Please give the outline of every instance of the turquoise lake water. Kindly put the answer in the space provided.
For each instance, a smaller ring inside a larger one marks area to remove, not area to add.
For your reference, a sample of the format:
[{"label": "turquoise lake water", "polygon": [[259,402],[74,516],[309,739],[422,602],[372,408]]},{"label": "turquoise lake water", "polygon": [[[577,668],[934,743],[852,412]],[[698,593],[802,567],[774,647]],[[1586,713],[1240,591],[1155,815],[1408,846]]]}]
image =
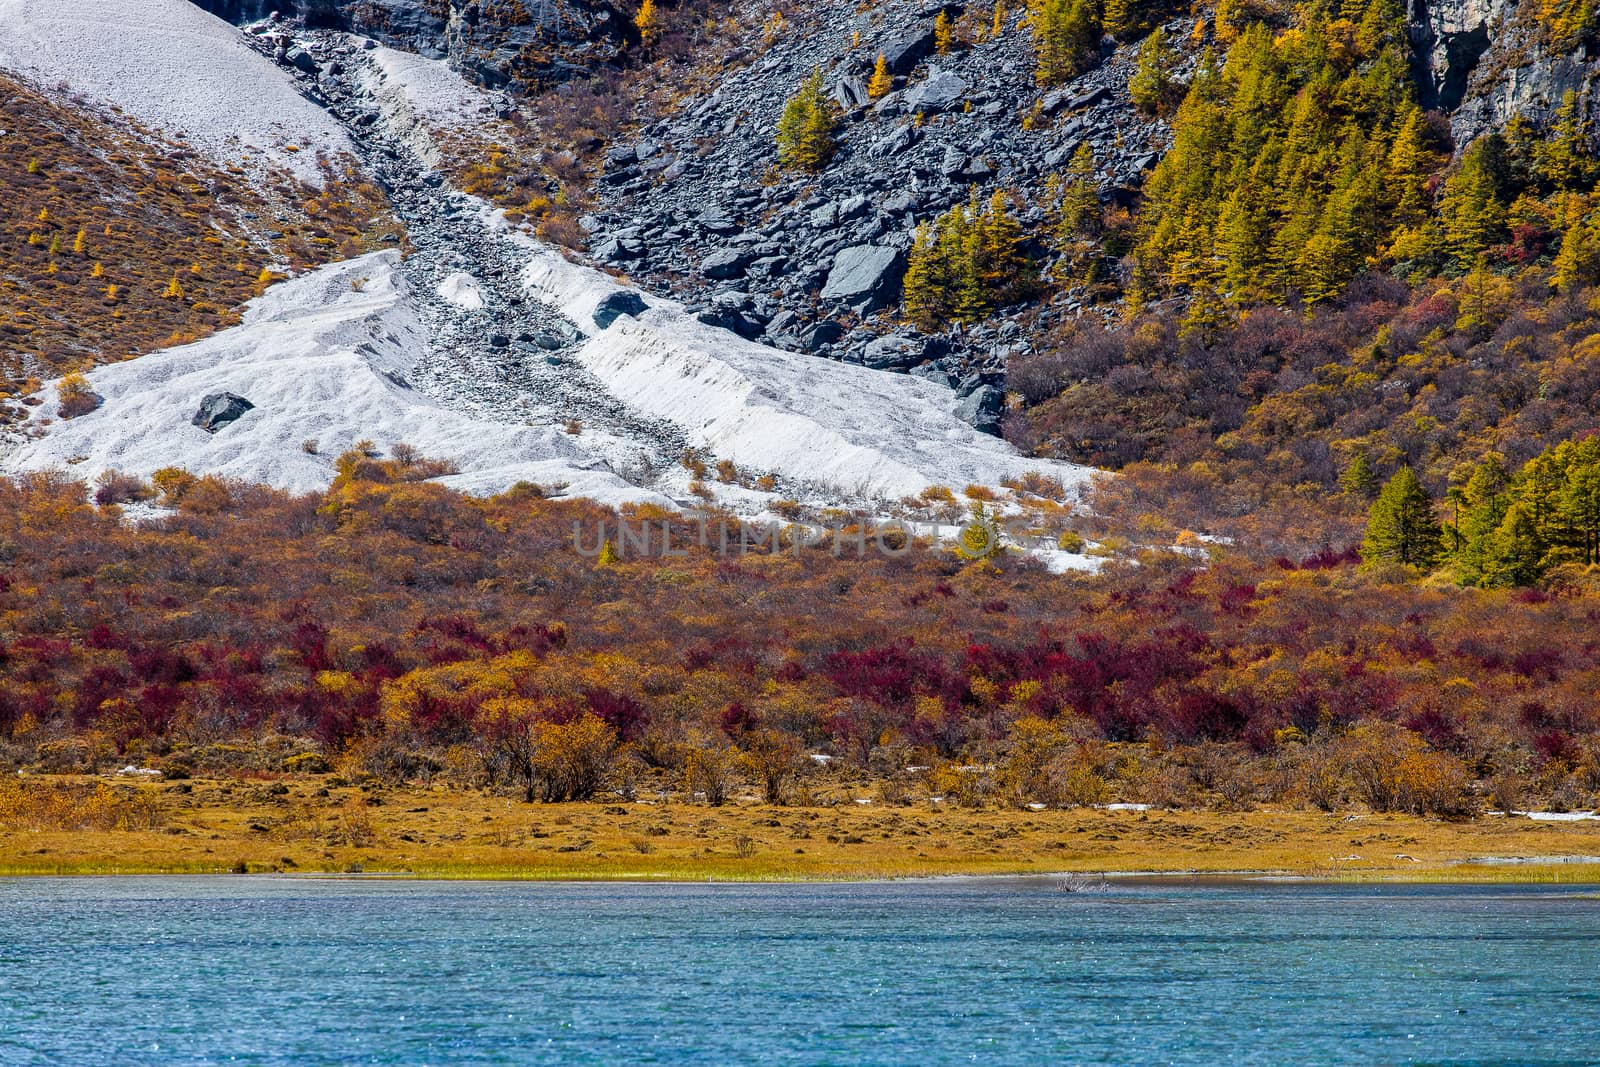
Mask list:
[{"label": "turquoise lake water", "polygon": [[1103,889],[1067,894],[1053,880],[974,880],[805,886],[470,883],[254,877],[0,880],[0,1062],[7,1065],[724,1064],[1339,1064],[1586,1065],[1600,1063],[1600,899],[1593,888],[1340,887],[1277,883],[1115,882]]}]

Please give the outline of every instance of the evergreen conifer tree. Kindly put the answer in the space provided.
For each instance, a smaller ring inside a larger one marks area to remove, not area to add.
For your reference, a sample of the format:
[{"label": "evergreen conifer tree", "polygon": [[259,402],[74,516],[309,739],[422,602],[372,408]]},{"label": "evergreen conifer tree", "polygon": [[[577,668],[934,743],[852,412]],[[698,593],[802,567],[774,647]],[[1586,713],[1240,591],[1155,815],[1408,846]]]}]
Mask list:
[{"label": "evergreen conifer tree", "polygon": [[1164,108],[1172,83],[1169,71],[1176,58],[1175,52],[1168,44],[1164,29],[1158,27],[1142,43],[1138,52],[1136,69],[1128,84],[1130,97],[1135,106],[1149,114],[1156,114]]},{"label": "evergreen conifer tree", "polygon": [[1367,529],[1361,548],[1362,559],[1369,566],[1385,563],[1397,563],[1428,569],[1437,561],[1442,549],[1440,525],[1434,513],[1433,501],[1409,467],[1402,467],[1385,485],[1370,510]]},{"label": "evergreen conifer tree", "polygon": [[777,138],[780,163],[786,168],[816,172],[823,169],[834,150],[834,118],[831,106],[825,95],[821,71],[818,67],[802,83],[795,96],[788,101],[778,123]]}]

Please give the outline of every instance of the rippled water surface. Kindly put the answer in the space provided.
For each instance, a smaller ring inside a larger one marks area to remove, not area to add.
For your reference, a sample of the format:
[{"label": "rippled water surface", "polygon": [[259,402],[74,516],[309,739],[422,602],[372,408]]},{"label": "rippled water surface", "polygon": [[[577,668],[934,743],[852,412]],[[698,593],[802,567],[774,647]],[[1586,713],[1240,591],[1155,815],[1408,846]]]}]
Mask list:
[{"label": "rippled water surface", "polygon": [[1069,894],[1049,880],[985,880],[818,886],[540,884],[224,877],[0,880],[0,1064],[781,1064],[1600,1064],[1600,899],[1593,890],[1140,882]]}]

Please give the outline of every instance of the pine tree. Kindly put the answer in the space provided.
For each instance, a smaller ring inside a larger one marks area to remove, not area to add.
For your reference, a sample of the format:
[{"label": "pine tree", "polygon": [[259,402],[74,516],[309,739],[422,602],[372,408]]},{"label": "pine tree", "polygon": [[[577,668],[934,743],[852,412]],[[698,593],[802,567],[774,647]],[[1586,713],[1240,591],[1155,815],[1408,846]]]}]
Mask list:
[{"label": "pine tree", "polygon": [[996,189],[992,194],[985,209],[979,217],[977,271],[991,307],[1012,304],[1028,295],[1037,281],[1034,267],[1023,250],[1024,236],[1021,226],[1013,214],[1011,197],[1004,191]]},{"label": "pine tree", "polygon": [[1004,551],[999,525],[982,501],[973,501],[971,508],[971,516],[967,524],[962,528],[955,551],[961,558],[970,562],[983,562],[994,558]]},{"label": "pine tree", "polygon": [[1420,108],[1410,107],[1407,112],[1389,153],[1385,168],[1386,185],[1392,198],[1395,221],[1403,225],[1413,225],[1426,219],[1432,205],[1426,186],[1427,178],[1437,166],[1437,160],[1426,146],[1424,117]]},{"label": "pine tree", "polygon": [[1458,265],[1464,268],[1472,266],[1480,255],[1503,237],[1506,215],[1492,161],[1497,149],[1488,142],[1498,140],[1497,135],[1491,134],[1473,143],[1464,156],[1459,170],[1447,180],[1439,208],[1448,250]]},{"label": "pine tree", "polygon": [[605,539],[595,565],[597,569],[614,567],[618,564],[619,558],[610,540]]},{"label": "pine tree", "polygon": [[1489,539],[1481,584],[1487,588],[1515,586],[1522,587],[1535,584],[1542,575],[1546,547],[1532,518],[1520,504],[1513,504],[1507,508],[1501,522]]},{"label": "pine tree", "polygon": [[1007,12],[1004,0],[995,0],[991,25],[990,36],[998,38],[1002,34],[1005,28],[1007,17]]},{"label": "pine tree", "polygon": [[1506,515],[1510,478],[1499,453],[1490,453],[1474,467],[1465,484],[1452,490],[1448,495],[1456,513],[1449,529],[1451,545],[1450,551],[1457,581],[1464,585],[1483,585],[1491,550],[1490,541]]},{"label": "pine tree", "polygon": [[1366,565],[1373,566],[1383,563],[1397,563],[1428,569],[1437,561],[1442,550],[1440,525],[1434,513],[1432,500],[1409,467],[1402,467],[1383,488],[1370,510],[1367,529],[1361,548],[1361,554]]},{"label": "pine tree", "polygon": [[77,232],[72,251],[78,255],[83,255],[86,250],[86,232],[82,227]]},{"label": "pine tree", "polygon": [[1040,0],[1031,17],[1036,59],[1036,79],[1041,86],[1058,85],[1084,71],[1092,60],[1101,32],[1097,0]]},{"label": "pine tree", "polygon": [[1600,439],[1592,436],[1579,441],[1564,442],[1554,450],[1563,468],[1562,486],[1556,497],[1554,513],[1550,525],[1559,529],[1558,539],[1586,565],[1600,564]]},{"label": "pine tree", "polygon": [[1104,30],[1121,41],[1131,40],[1148,28],[1155,13],[1153,0],[1104,0],[1102,21]]},{"label": "pine tree", "polygon": [[1587,216],[1575,218],[1566,229],[1558,252],[1553,262],[1554,272],[1553,283],[1562,293],[1571,294],[1583,288],[1600,284],[1600,211]]},{"label": "pine tree", "polygon": [[877,99],[889,93],[893,87],[893,78],[889,71],[884,53],[880,52],[877,57],[873,73],[868,82],[867,91],[870,98]]},{"label": "pine tree", "polygon": [[164,298],[169,299],[182,299],[184,295],[184,291],[182,288],[177,275],[175,273],[163,294]]},{"label": "pine tree", "polygon": [[777,138],[780,163],[786,168],[816,172],[823,169],[834,150],[833,131],[835,122],[831,106],[824,93],[822,75],[819,67],[801,85],[795,96],[788,101],[778,123]]},{"label": "pine tree", "polygon": [[1136,69],[1128,84],[1130,96],[1134,105],[1152,116],[1164,109],[1172,84],[1169,70],[1176,57],[1174,50],[1169,47],[1164,29],[1158,27],[1142,43],[1138,52]]},{"label": "pine tree", "polygon": [[1087,142],[1082,142],[1075,152],[1064,178],[1053,175],[1046,183],[1046,195],[1054,207],[1052,225],[1055,246],[1060,253],[1065,274],[1061,280],[1076,284],[1086,284],[1095,280],[1101,256],[1096,237],[1100,230],[1102,218],[1096,179],[1096,166],[1092,150]]},{"label": "pine tree", "polygon": [[1097,230],[1101,216],[1096,173],[1096,162],[1090,144],[1085,140],[1076,149],[1060,187],[1057,214],[1057,239],[1067,240],[1092,234]]},{"label": "pine tree", "polygon": [[944,266],[934,228],[924,221],[917,226],[902,283],[903,302],[906,315],[918,328],[930,333],[936,330],[948,316],[949,310],[944,294]]},{"label": "pine tree", "polygon": [[1592,187],[1600,167],[1590,151],[1590,126],[1576,92],[1570,89],[1565,93],[1551,129],[1546,136],[1534,141],[1534,167],[1539,178],[1549,187],[1559,191],[1585,191]]},{"label": "pine tree", "polygon": [[91,269],[90,277],[93,279],[98,279],[104,276],[104,271],[103,267],[99,262],[95,262]]},{"label": "pine tree", "polygon": [[936,19],[934,35],[936,53],[941,56],[949,53],[953,43],[953,25],[949,15],[946,11],[941,10]]},{"label": "pine tree", "polygon": [[1380,481],[1378,475],[1365,451],[1356,451],[1340,477],[1339,485],[1342,492],[1352,499],[1368,503],[1376,497],[1380,487]]}]

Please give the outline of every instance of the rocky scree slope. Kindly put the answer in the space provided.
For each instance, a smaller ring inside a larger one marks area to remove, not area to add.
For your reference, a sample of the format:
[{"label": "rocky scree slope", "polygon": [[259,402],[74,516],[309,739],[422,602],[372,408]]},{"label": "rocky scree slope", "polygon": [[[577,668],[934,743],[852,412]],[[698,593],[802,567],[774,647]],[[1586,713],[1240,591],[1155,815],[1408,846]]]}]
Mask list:
[{"label": "rocky scree slope", "polygon": [[[1028,201],[1021,222],[1032,231],[1044,228],[1043,183],[1066,166],[1080,143],[1093,148],[1105,197],[1129,202],[1168,141],[1166,123],[1137,114],[1127,97],[1135,50],[1105,41],[1103,60],[1094,70],[1066,85],[1042,92],[1035,87],[1032,46],[1021,12],[1009,16],[1002,34],[936,54],[935,25],[941,13],[964,25],[962,5],[894,2],[867,9],[826,3],[804,13],[725,76],[717,90],[607,151],[598,193],[603,208],[587,218],[591,256],[653,287],[676,289],[711,321],[771,344],[886,369],[911,369],[970,393],[996,383],[1008,357],[1029,347],[1021,324],[1012,320],[928,339],[896,323],[900,281],[916,225],[967,199],[972,187],[1014,189]],[[818,176],[774,172],[774,129],[788,97],[812,70],[821,70],[841,117],[836,155]],[[894,91],[871,99],[866,86],[880,53],[896,82]],[[977,422],[993,426],[993,396],[974,404]],[[1170,26],[1174,36],[1187,33],[1193,22],[1179,19]],[[1061,307],[1075,313],[1082,302],[1069,296]],[[991,16],[974,8],[971,26]]]},{"label": "rocky scree slope", "polygon": [[[1086,292],[1055,292],[1024,322],[1013,316],[927,338],[897,320],[900,277],[915,228],[970,194],[1004,187],[1021,195],[1024,227],[1038,234],[1045,225],[1045,183],[1085,143],[1095,152],[1102,201],[1136,209],[1141,181],[1171,140],[1166,120],[1135,110],[1127,93],[1139,43],[1102,40],[1099,64],[1063,86],[1042,90],[1035,85],[1031,40],[1021,12],[1011,15],[1002,33],[980,41],[972,31],[993,9],[900,1],[864,10],[843,2],[814,5],[728,71],[718,88],[608,149],[597,191],[602,207],[587,218],[592,256],[655,289],[673,289],[713,321],[776,346],[927,375],[976,396],[969,413],[986,429],[994,425],[1000,371],[1056,319],[1097,310]],[[1420,100],[1450,117],[1458,149],[1516,115],[1548,121],[1568,90],[1577,92],[1592,118],[1600,119],[1600,58],[1582,43],[1561,51],[1541,28],[1534,0],[1413,0],[1407,24]],[[835,157],[816,177],[776,174],[774,134],[785,101],[812,70],[821,70],[842,118]],[[1189,78],[1201,49],[1216,42],[1187,15],[1163,27],[1181,57],[1170,74],[1180,82]],[[880,53],[895,76],[894,92],[869,100],[865,84]],[[935,22],[941,13],[956,21],[958,46],[935,55]],[[1047,264],[1051,251],[1041,241],[1035,252]]]},{"label": "rocky scree slope", "polygon": [[301,21],[308,29],[343,29],[428,58],[448,58],[454,68],[483,87],[530,89],[592,71],[597,65],[614,63],[639,37],[629,15],[603,0],[193,0],[199,7],[241,25],[275,15]]},{"label": "rocky scree slope", "polygon": [[[748,516],[845,505],[880,514],[935,484],[996,486],[1038,471],[1069,493],[1090,473],[1082,468],[1027,459],[954,419],[950,391],[925,382],[774,351],[698,321],[669,300],[648,299],[536,242],[483,202],[459,192],[427,160],[428,123],[484,114],[469,86],[440,63],[410,61],[338,32],[291,34],[276,20],[247,35],[263,52],[284,53],[284,69],[309,100],[346,128],[365,173],[385,189],[408,232],[409,256],[387,252],[332,266],[267,290],[235,330],[88,374],[101,406],[73,419],[47,396],[0,464],[10,471],[66,466],[91,481],[107,471],[144,475],[170,463],[300,490],[328,483],[336,455],[365,438],[384,448],[402,440],[457,468],[446,483],[474,492],[497,492],[521,480],[597,499],[697,506],[711,500]],[[720,459],[737,466],[710,484],[704,467]]]}]

